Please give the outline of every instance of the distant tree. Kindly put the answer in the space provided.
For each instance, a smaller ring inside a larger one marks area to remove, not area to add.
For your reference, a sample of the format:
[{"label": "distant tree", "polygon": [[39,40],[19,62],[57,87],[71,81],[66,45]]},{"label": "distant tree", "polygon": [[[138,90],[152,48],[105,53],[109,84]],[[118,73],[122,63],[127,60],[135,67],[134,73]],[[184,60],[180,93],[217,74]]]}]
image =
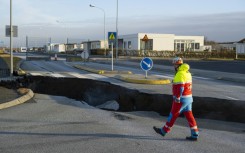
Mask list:
[{"label": "distant tree", "polygon": [[214,41],[210,40],[209,41],[207,37],[205,37],[204,40],[204,45],[217,45],[218,43]]},{"label": "distant tree", "polygon": [[212,46],[212,50],[216,50],[219,51],[221,49],[221,45],[220,45],[216,42],[212,40],[208,40],[208,39],[206,36],[204,39],[204,45],[211,45]]}]

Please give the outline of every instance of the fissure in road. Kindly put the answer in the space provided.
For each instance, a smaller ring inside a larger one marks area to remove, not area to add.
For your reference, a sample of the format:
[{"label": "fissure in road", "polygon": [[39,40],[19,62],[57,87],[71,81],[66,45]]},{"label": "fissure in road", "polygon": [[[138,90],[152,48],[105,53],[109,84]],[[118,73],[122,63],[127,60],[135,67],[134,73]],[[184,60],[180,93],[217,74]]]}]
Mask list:
[{"label": "fissure in road", "polygon": [[[64,96],[74,99],[87,102],[89,105],[96,106],[112,100],[119,102],[119,111],[154,111],[159,113],[162,115],[168,115],[171,108],[172,99],[172,95],[162,94],[143,93],[133,89],[129,89],[121,86],[102,81],[86,79],[72,78],[57,78],[51,77],[33,76],[29,76],[24,78],[19,79],[15,82],[1,82],[0,86],[4,86],[10,88],[18,88],[19,86],[23,86],[32,89],[36,93],[47,94],[51,95]],[[193,110],[196,117],[199,118],[203,118],[237,122],[245,123],[245,101],[230,100],[207,97],[194,97]],[[228,111],[230,110],[236,110],[234,111]]]}]

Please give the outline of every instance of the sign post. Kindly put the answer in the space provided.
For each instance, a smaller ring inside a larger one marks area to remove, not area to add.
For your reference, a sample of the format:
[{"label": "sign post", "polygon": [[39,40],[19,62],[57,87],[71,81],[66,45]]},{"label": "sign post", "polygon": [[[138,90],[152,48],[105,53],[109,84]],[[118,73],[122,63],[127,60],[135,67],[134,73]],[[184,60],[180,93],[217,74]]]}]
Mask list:
[{"label": "sign post", "polygon": [[112,72],[113,70],[113,42],[111,43],[112,49]]},{"label": "sign post", "polygon": [[112,55],[111,59],[112,57],[112,72],[113,70],[113,45],[115,42],[117,38],[115,37],[117,37],[117,33],[115,32],[108,32],[108,37],[109,43],[111,43],[112,52],[111,57]]},{"label": "sign post", "polygon": [[145,78],[147,78],[147,73],[153,66],[153,62],[151,58],[147,57],[146,57],[142,59],[140,63],[141,68],[145,71]]},{"label": "sign post", "polygon": [[17,26],[13,26],[12,23],[12,0],[10,2],[10,25],[6,25],[5,31],[6,33],[6,37],[10,37],[10,75],[12,78],[13,72],[13,37],[18,37],[18,28]]}]

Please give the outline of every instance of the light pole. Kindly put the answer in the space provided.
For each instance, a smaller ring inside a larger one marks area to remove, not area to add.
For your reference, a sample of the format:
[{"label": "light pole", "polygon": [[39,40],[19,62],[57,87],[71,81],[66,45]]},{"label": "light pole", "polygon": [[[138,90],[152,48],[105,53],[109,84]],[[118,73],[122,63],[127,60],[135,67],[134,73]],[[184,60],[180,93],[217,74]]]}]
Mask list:
[{"label": "light pole", "polygon": [[101,8],[90,4],[89,6],[92,7],[97,8],[103,11],[104,15],[104,47],[105,57],[106,55],[106,39],[105,26],[105,10]]},{"label": "light pole", "polygon": [[116,19],[116,36],[117,34],[116,39],[116,60],[118,57],[118,0],[117,1],[117,6]]},{"label": "light pole", "polygon": [[13,38],[12,40],[13,34],[12,19],[12,0],[10,0],[10,75],[12,78],[13,72]]}]

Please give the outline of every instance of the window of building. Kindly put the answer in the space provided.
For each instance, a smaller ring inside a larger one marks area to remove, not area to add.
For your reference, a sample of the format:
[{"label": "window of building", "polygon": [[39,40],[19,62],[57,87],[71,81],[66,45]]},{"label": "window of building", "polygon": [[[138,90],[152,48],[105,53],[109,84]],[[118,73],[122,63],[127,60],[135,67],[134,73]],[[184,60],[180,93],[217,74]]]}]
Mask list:
[{"label": "window of building", "polygon": [[128,41],[128,49],[131,49],[132,48],[131,41]]},{"label": "window of building", "polygon": [[177,51],[180,51],[180,43],[177,43],[176,47],[177,46],[176,50],[177,48]]},{"label": "window of building", "polygon": [[191,43],[191,48],[194,49],[194,43]]},{"label": "window of building", "polygon": [[195,43],[195,49],[200,49],[200,43]]},{"label": "window of building", "polygon": [[185,51],[185,43],[181,43],[180,47],[181,47],[180,51],[183,51],[181,52]]},{"label": "window of building", "polygon": [[91,44],[91,49],[95,49],[96,48],[96,44],[94,43]]},{"label": "window of building", "polygon": [[149,50],[153,50],[153,40],[151,39],[149,39],[146,44],[146,49]]},{"label": "window of building", "polygon": [[96,42],[96,48],[101,48],[100,45],[99,41],[97,44]]},{"label": "window of building", "polygon": [[124,42],[124,48],[127,48],[127,42]]}]

